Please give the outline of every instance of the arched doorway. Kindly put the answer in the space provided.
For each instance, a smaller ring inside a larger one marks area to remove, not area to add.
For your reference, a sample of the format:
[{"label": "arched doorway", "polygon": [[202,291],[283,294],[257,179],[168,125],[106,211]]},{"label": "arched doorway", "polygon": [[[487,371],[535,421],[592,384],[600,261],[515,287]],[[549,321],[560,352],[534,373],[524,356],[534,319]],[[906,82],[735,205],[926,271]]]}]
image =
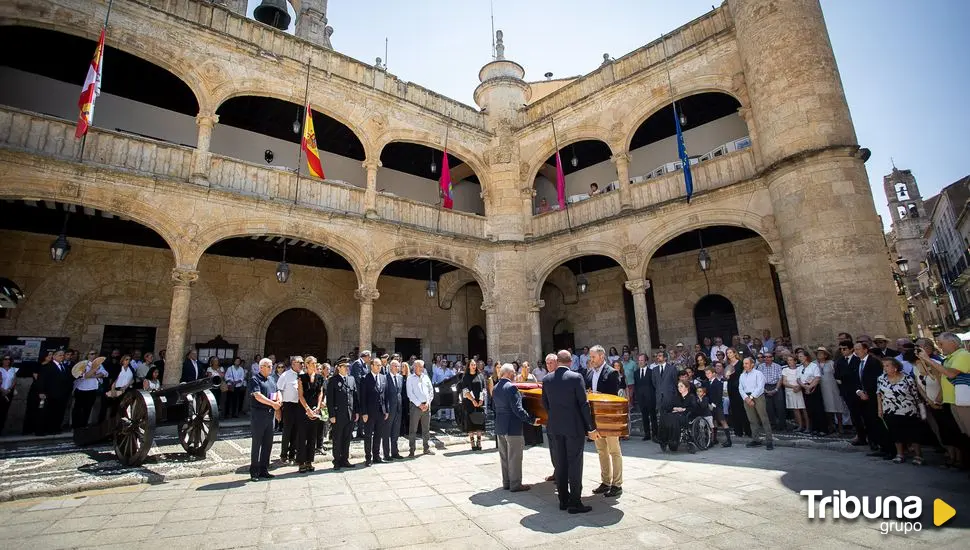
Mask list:
[{"label": "arched doorway", "polygon": [[268,327],[265,342],[264,355],[274,354],[278,360],[285,360],[289,357],[295,355],[313,355],[322,363],[327,356],[327,332],[323,321],[312,311],[302,308],[292,308],[282,312],[275,317]]},{"label": "arched doorway", "polygon": [[704,337],[721,337],[725,343],[730,343],[733,335],[738,334],[738,326],[734,306],[726,297],[715,294],[710,294],[700,299],[694,307],[694,317],[697,336],[697,342],[702,342]]},{"label": "arched doorway", "polygon": [[469,329],[468,334],[467,352],[469,357],[473,357],[477,355],[482,359],[487,359],[487,338],[484,330],[480,325],[475,325]]}]

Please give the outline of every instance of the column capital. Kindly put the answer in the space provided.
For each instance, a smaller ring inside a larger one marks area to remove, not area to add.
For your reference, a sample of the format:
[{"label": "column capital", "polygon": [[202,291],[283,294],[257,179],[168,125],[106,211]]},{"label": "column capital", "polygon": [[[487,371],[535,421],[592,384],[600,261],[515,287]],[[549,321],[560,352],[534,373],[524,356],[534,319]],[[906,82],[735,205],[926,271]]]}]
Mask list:
[{"label": "column capital", "polygon": [[359,301],[365,303],[371,303],[379,298],[380,294],[376,288],[362,285],[356,289],[353,296]]},{"label": "column capital", "polygon": [[784,259],[781,254],[768,254],[768,260],[769,264],[776,267],[776,271],[780,271],[785,269]]},{"label": "column capital", "polygon": [[640,294],[645,294],[646,290],[650,288],[651,284],[650,279],[633,279],[625,282],[624,285],[626,289],[635,295]]},{"label": "column capital", "polygon": [[173,268],[171,276],[175,287],[190,287],[199,277],[199,272],[196,270],[181,268]]},{"label": "column capital", "polygon": [[219,119],[219,115],[213,113],[211,114],[207,113],[205,114],[201,113],[196,116],[196,122],[198,126],[203,127],[207,127],[211,129],[214,125],[218,123]]},{"label": "column capital", "polygon": [[488,312],[494,312],[496,304],[494,300],[487,298],[483,300],[483,301],[480,307],[481,310]]},{"label": "column capital", "polygon": [[624,164],[629,164],[630,160],[630,155],[626,152],[620,152],[615,154],[611,157],[611,161],[617,164],[623,163]]},{"label": "column capital", "polygon": [[539,312],[545,305],[545,301],[540,299],[541,300],[532,300],[529,304],[529,308],[530,312]]},{"label": "column capital", "polygon": [[366,170],[376,170],[382,167],[382,162],[378,159],[367,159],[362,162],[362,167]]}]

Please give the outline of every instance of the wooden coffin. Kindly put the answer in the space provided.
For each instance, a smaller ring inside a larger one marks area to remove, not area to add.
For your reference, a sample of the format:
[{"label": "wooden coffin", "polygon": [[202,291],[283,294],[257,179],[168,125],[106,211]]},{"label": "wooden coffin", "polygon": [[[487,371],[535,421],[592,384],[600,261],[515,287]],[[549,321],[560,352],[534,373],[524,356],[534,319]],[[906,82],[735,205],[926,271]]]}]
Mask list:
[{"label": "wooden coffin", "polygon": [[[594,424],[600,434],[605,437],[614,436],[629,436],[628,399],[608,394],[590,392],[588,394]],[[548,421],[548,415],[542,403],[542,389],[540,384],[530,383],[515,383],[523,396],[523,407],[531,414],[537,417],[544,426]]]}]

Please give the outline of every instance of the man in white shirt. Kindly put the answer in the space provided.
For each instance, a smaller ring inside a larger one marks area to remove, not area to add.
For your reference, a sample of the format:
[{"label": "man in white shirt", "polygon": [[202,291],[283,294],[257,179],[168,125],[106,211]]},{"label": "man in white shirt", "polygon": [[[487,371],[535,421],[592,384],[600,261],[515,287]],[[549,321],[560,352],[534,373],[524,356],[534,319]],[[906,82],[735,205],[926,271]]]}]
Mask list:
[{"label": "man in white shirt", "polygon": [[291,368],[280,375],[277,381],[277,388],[282,398],[282,425],[281,452],[280,461],[284,464],[295,461],[296,455],[296,443],[297,427],[301,420],[300,415],[305,413],[299,401],[298,377],[303,367],[304,361],[301,356],[294,356],[291,360]]},{"label": "man in white shirt", "polygon": [[579,371],[584,371],[588,368],[589,354],[589,348],[584,346],[583,352],[579,357]]},{"label": "man in white shirt", "polygon": [[242,409],[242,402],[247,384],[245,370],[242,365],[242,358],[235,358],[233,365],[226,370],[225,379],[228,389],[226,412],[226,417],[238,418],[239,414]]},{"label": "man in white shirt", "polygon": [[718,360],[717,355],[717,351],[726,354],[728,347],[723,344],[723,339],[720,337],[716,337],[714,343],[715,344],[711,347],[710,358],[712,363]]},{"label": "man in white shirt", "polygon": [[425,372],[423,360],[416,360],[413,365],[413,373],[407,378],[406,387],[407,395],[410,402],[410,423],[408,435],[409,443],[409,456],[414,457],[416,448],[415,443],[416,435],[419,425],[422,433],[423,453],[427,455],[434,454],[430,447],[429,441],[431,404],[434,396],[434,387]]},{"label": "man in white shirt", "polygon": [[5,354],[2,358],[2,362],[0,362],[0,433],[2,433],[8,411],[11,403],[14,397],[13,392],[17,370],[12,365],[12,356]]},{"label": "man in white shirt", "polygon": [[96,351],[92,350],[87,353],[87,359],[80,362],[84,364],[83,369],[75,381],[74,388],[74,403],[72,411],[72,429],[83,428],[88,426],[90,415],[97,397],[101,380],[108,376],[107,371],[101,366],[105,358],[103,357],[98,358]]},{"label": "man in white shirt", "polygon": [[745,410],[752,429],[752,441],[748,443],[746,447],[756,447],[761,445],[761,432],[764,432],[767,450],[773,450],[773,443],[770,419],[768,415],[764,393],[766,376],[760,371],[755,369],[755,362],[753,358],[748,357],[743,360],[743,372],[739,379],[739,391],[744,401]]}]

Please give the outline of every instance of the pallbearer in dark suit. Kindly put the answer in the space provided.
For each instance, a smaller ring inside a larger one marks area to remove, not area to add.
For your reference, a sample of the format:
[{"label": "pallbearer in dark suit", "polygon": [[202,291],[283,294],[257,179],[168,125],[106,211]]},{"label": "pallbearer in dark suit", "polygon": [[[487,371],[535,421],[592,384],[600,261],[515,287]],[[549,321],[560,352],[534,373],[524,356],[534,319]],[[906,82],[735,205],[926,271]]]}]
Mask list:
[{"label": "pallbearer in dark suit", "polygon": [[39,398],[43,407],[42,414],[43,420],[39,431],[39,435],[60,433],[67,404],[72,391],[73,377],[68,367],[64,364],[65,352],[61,350],[54,351],[53,362],[44,365],[39,374]]},{"label": "pallbearer in dark suit", "polygon": [[383,365],[380,359],[374,359],[371,363],[369,373],[364,377],[363,388],[361,392],[361,410],[365,428],[364,435],[365,464],[369,466],[373,463],[381,463],[380,450],[388,417],[386,375],[380,373]]},{"label": "pallbearer in dark suit", "polygon": [[651,440],[652,434],[657,434],[656,392],[652,372],[645,353],[640,353],[637,358],[638,364],[634,376],[634,386],[635,402],[640,411],[643,425],[643,441]]},{"label": "pallbearer in dark suit", "polygon": [[[594,494],[603,494],[608,497],[616,497],[622,494],[622,455],[618,436],[604,436],[595,441],[601,472],[601,484],[593,490]],[[597,345],[590,348],[589,360],[587,366],[586,389],[596,393],[618,395],[619,391],[622,386],[619,373],[612,366],[607,363],[606,352],[602,346]]]},{"label": "pallbearer in dark suit", "polygon": [[387,409],[389,414],[383,442],[384,460],[395,459],[404,459],[399,453],[398,442],[401,433],[403,393],[405,386],[405,381],[400,372],[401,368],[400,362],[396,359],[389,362],[389,371],[386,377]]},{"label": "pallbearer in dark suit", "polygon": [[346,361],[342,361],[338,363],[336,375],[332,376],[327,385],[326,400],[331,424],[333,428],[333,466],[338,470],[343,467],[354,467],[349,462],[349,449],[353,426],[359,417],[359,401],[355,379],[348,374],[349,366]]},{"label": "pallbearer in dark suit", "polygon": [[548,414],[547,431],[554,457],[555,475],[561,510],[567,510],[571,513],[586,513],[592,508],[581,503],[583,456],[586,435],[595,440],[600,437],[593,426],[590,407],[586,394],[584,379],[580,374],[570,371],[568,366],[560,363],[556,370],[543,379],[542,402]]}]

